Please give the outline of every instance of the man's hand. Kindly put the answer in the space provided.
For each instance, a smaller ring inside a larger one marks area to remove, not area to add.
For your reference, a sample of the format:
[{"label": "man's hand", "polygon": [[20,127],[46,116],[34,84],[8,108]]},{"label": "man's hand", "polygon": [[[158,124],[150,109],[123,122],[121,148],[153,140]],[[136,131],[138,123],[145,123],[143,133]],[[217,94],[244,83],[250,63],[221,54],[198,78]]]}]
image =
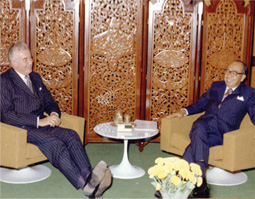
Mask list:
[{"label": "man's hand", "polygon": [[57,114],[55,113],[51,113],[51,115],[46,117],[42,119],[39,119],[39,126],[44,127],[44,126],[48,126],[48,125],[52,127],[59,126],[61,122],[61,121]]},{"label": "man's hand", "polygon": [[167,116],[166,118],[170,118],[177,117],[180,119],[186,115],[186,113],[185,109],[183,109],[179,110],[179,111],[174,113]]}]

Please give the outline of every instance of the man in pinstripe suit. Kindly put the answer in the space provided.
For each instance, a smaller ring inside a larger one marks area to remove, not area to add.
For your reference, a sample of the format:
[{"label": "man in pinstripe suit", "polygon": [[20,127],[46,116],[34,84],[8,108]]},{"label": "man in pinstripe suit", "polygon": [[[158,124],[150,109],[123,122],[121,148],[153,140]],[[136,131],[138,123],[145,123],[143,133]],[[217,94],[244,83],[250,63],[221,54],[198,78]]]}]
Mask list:
[{"label": "man in pinstripe suit", "polygon": [[200,165],[203,173],[204,181],[201,187],[194,189],[193,194],[194,197],[205,198],[209,197],[209,188],[206,183],[205,176],[205,170],[208,164],[209,150],[210,147],[223,144],[223,135],[228,132],[239,129],[241,122],[246,114],[248,113],[252,122],[255,126],[255,89],[252,88],[242,83],[245,79],[247,74],[247,67],[242,61],[234,61],[225,70],[225,76],[223,81],[214,82],[208,91],[204,94],[201,97],[197,102],[168,116],[168,118],[175,117],[181,118],[186,115],[191,115],[205,111],[205,114],[203,115],[194,122],[190,135],[191,142],[187,147],[184,153],[183,158],[189,162],[194,162]]},{"label": "man in pinstripe suit", "polygon": [[[53,99],[49,91],[43,83],[41,77],[36,73],[31,71],[33,63],[30,51],[26,44],[22,42],[18,42],[9,49],[8,59],[12,68],[7,71],[0,76],[1,92],[1,121],[5,123],[25,129],[28,131],[27,141],[37,146],[54,166],[58,168],[76,189],[83,189],[84,194],[88,196],[93,196],[100,197],[106,188],[110,187],[112,175],[104,161],[100,161],[92,171],[91,166],[83,146],[77,133],[72,130],[59,127],[61,120],[61,113],[57,104]],[[44,116],[45,111],[49,116]]]}]

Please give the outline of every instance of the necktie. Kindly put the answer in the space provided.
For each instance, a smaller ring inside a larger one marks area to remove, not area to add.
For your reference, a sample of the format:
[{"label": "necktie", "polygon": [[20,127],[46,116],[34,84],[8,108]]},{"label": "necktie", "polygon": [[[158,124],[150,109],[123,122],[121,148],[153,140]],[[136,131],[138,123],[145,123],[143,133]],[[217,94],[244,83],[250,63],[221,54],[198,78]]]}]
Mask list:
[{"label": "necktie", "polygon": [[233,91],[230,87],[224,95],[222,99],[220,104],[219,105],[219,109],[221,105],[225,98],[233,92]]},{"label": "necktie", "polygon": [[26,74],[25,78],[27,82],[27,86],[28,86],[32,93],[34,93],[32,83],[28,74],[27,76]]}]

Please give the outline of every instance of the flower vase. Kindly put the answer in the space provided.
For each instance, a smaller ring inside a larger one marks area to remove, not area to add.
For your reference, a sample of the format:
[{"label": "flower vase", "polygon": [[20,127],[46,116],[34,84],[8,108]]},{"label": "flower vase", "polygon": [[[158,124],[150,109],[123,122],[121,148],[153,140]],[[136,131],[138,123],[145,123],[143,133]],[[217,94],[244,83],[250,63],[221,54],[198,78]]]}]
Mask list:
[{"label": "flower vase", "polygon": [[191,190],[186,190],[185,192],[179,193],[171,193],[160,191],[162,198],[163,199],[187,199],[191,192]]}]

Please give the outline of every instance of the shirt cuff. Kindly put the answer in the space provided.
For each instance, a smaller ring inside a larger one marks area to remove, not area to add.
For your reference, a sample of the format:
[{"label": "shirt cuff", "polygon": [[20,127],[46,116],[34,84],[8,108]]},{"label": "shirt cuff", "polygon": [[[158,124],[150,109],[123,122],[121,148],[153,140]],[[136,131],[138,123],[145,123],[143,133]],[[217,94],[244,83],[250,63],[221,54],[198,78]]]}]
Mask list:
[{"label": "shirt cuff", "polygon": [[53,113],[57,115],[59,118],[59,114],[56,112],[51,112],[50,116],[52,113]]},{"label": "shirt cuff", "polygon": [[37,118],[37,128],[39,128],[39,115]]},{"label": "shirt cuff", "polygon": [[182,108],[181,110],[185,110],[185,112],[186,112],[184,116],[185,116],[189,115],[188,110],[186,108]]}]

